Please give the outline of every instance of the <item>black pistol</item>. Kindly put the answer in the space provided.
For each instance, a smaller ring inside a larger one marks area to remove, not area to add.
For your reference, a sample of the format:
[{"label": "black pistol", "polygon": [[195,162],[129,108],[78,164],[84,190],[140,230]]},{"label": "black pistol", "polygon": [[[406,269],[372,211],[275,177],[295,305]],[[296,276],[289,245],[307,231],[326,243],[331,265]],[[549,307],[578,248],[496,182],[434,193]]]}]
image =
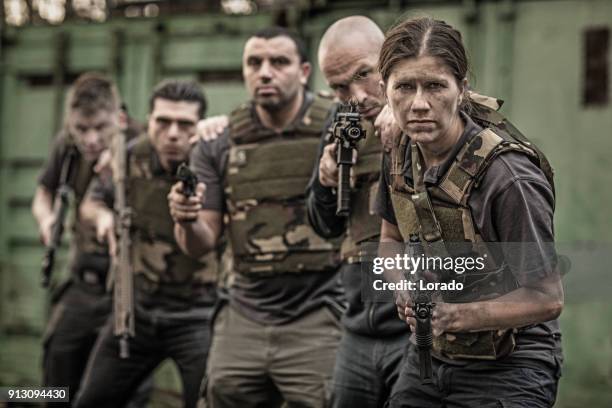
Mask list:
[{"label": "black pistol", "polygon": [[[416,321],[416,327],[415,332],[416,344],[419,356],[419,361],[420,379],[422,384],[431,384],[433,375],[431,351],[433,344],[433,336],[431,322],[432,314],[435,303],[432,302],[432,297],[430,292],[425,290],[417,290],[416,295],[414,299],[412,308],[414,312]],[[409,244],[411,252],[411,256],[418,257],[424,253],[422,244],[417,234],[410,237]],[[424,280],[424,275],[419,277]]]},{"label": "black pistol", "polygon": [[185,196],[189,197],[195,195],[197,183],[197,177],[189,168],[187,164],[183,162],[179,166],[176,173],[178,180],[182,182],[183,186],[182,191]]},{"label": "black pistol", "polygon": [[341,104],[335,116],[334,123],[332,127],[332,134],[337,144],[337,153],[336,160],[339,170],[337,196],[337,206],[336,215],[344,216],[348,216],[350,211],[350,170],[353,164],[353,150],[356,150],[358,142],[366,137],[366,133],[361,124],[361,116],[355,103],[350,103],[346,104]]},{"label": "black pistol", "polygon": [[433,343],[433,337],[431,323],[432,313],[434,305],[431,301],[431,296],[421,292],[414,301],[413,310],[415,314],[416,322],[416,329],[415,334],[419,359],[420,378],[422,384],[427,384],[432,383],[432,363],[431,350]]}]

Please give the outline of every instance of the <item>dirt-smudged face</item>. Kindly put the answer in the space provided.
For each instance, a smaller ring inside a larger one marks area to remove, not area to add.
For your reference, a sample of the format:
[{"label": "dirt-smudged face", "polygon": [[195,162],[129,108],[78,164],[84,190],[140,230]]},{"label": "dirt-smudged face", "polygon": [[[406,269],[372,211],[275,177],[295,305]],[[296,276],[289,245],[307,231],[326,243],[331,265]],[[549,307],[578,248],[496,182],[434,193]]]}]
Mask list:
[{"label": "dirt-smudged face", "polygon": [[393,69],[384,87],[388,102],[394,114],[396,122],[403,131],[408,134],[413,141],[423,145],[439,143],[448,138],[456,137],[456,130],[462,128],[460,114],[459,114],[465,83],[459,84],[449,68],[440,58],[428,56],[422,56],[415,58],[408,58],[398,63]]}]

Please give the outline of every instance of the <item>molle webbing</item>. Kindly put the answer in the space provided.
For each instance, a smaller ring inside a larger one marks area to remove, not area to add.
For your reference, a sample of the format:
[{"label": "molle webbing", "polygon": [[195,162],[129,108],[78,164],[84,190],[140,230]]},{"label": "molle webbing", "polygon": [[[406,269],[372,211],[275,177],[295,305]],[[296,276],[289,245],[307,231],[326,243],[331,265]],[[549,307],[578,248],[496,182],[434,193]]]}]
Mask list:
[{"label": "molle webbing", "polygon": [[484,127],[491,129],[504,140],[510,143],[513,142],[518,145],[527,148],[532,154],[532,160],[535,160],[536,164],[544,173],[554,194],[555,189],[554,184],[554,171],[548,160],[542,151],[535,144],[530,141],[506,118],[498,112],[490,107],[485,105],[474,104],[470,116],[475,122]]},{"label": "molle webbing", "polygon": [[298,142],[297,138],[285,138],[269,139],[270,143],[256,143],[245,145],[235,145],[230,149],[227,172],[227,180],[232,202],[237,203],[247,200],[259,200],[269,197],[271,193],[275,199],[284,200],[304,195],[305,189],[310,179],[315,161],[312,152],[316,153],[320,141],[315,138],[300,138]]},{"label": "molle webbing", "polygon": [[133,212],[132,221],[132,226],[146,236],[174,243],[174,223],[169,214],[167,195],[172,185],[176,182],[175,177],[165,173],[154,177],[150,162],[155,151],[147,136],[141,136],[130,153],[128,186],[127,191],[129,204]]},{"label": "molle webbing", "polygon": [[[486,128],[463,145],[454,161],[437,186],[426,187],[423,178],[423,160],[416,144],[411,147],[414,188],[407,187],[403,174],[406,143],[397,146],[392,169],[395,173],[392,197],[393,204],[402,236],[407,240],[411,234],[418,234],[423,242],[426,255],[444,257],[461,255],[454,253],[450,255],[447,243],[471,242],[479,255],[488,251],[474,225],[472,214],[467,204],[472,188],[481,180],[490,164],[498,155],[508,151],[522,152],[534,160],[538,154],[524,143],[506,135],[500,136],[490,129]],[[445,334],[434,339],[434,352],[446,357],[459,359],[494,360],[510,353],[515,345],[513,330]],[[453,277],[464,283],[464,290],[453,299],[443,295],[446,301],[471,302],[499,296],[518,287],[504,263],[497,265],[489,252],[485,271],[469,272]],[[445,281],[449,276],[441,276]],[[403,156],[397,155],[403,151]]]},{"label": "molle webbing", "polygon": [[284,135],[290,136],[295,133],[302,135],[310,135],[319,138],[323,130],[329,116],[330,110],[334,104],[333,100],[319,96],[315,96],[312,103],[307,109],[302,119],[296,124],[290,126],[283,130],[280,134],[271,129],[264,128],[255,116],[255,111],[251,103],[247,103],[242,105],[230,114],[229,121],[230,136],[233,142],[237,144],[247,144],[256,142],[260,142],[266,139]]},{"label": "molle webbing", "polygon": [[96,238],[95,225],[85,223],[80,220],[78,209],[94,176],[93,163],[85,160],[74,143],[73,138],[63,132],[57,137],[64,138],[66,153],[64,156],[65,161],[70,154],[71,149],[76,156],[70,170],[70,176],[69,185],[72,187],[74,200],[72,203],[73,209],[71,220],[71,229],[74,236],[73,242],[79,254],[86,253],[104,253],[108,250],[106,244],[101,244]]},{"label": "molle webbing", "polygon": [[305,191],[313,170],[322,133],[333,102],[316,96],[313,102],[297,125],[293,125],[279,133],[263,127],[253,116],[253,108],[245,105],[230,115],[230,149],[225,181],[225,189],[230,219],[227,228],[234,255],[234,270],[240,273],[251,274],[271,274],[334,269],[338,265],[337,241],[326,241],[319,237],[307,223],[305,211]]},{"label": "molle webbing", "polygon": [[144,276],[148,283],[142,283],[139,289],[151,292],[163,291],[159,284],[165,285],[185,298],[191,297],[197,290],[198,285],[216,282],[218,273],[217,255],[215,250],[198,260],[183,254],[174,238],[174,222],[170,216],[167,195],[176,180],[175,176],[166,173],[153,175],[152,160],[155,151],[149,140],[147,135],[142,135],[130,151],[128,163],[127,194],[128,205],[132,211],[131,227],[133,269],[135,274]]},{"label": "molle webbing", "polygon": [[366,133],[366,139],[359,144],[357,161],[352,170],[354,185],[351,194],[351,208],[347,236],[342,245],[342,255],[343,259],[351,258],[358,259],[360,242],[376,239],[380,236],[381,219],[375,212],[375,201],[378,190],[382,157],[382,145],[379,138],[375,134],[373,125],[370,121],[362,120],[362,126]]},{"label": "molle webbing", "polygon": [[358,185],[360,181],[364,178],[368,180],[378,180],[381,168],[382,152],[382,145],[379,138],[374,134],[375,130],[371,122],[362,119],[361,124],[366,133],[366,138],[359,143],[357,161],[353,168],[353,175],[355,178],[355,184]]}]

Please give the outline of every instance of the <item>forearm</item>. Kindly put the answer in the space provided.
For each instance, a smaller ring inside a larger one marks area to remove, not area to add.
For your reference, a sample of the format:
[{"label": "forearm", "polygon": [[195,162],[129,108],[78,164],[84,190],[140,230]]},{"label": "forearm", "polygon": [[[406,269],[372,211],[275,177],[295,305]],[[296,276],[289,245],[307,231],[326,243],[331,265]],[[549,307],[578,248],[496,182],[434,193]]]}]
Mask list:
[{"label": "forearm", "polygon": [[327,188],[322,186],[315,180],[309,191],[307,198],[307,210],[309,221],[315,232],[324,238],[333,238],[342,235],[346,228],[346,218],[337,216],[336,213],[337,205],[336,198],[331,192],[331,188],[327,192]]},{"label": "forearm", "polygon": [[215,215],[213,220],[201,214],[196,221],[189,223],[175,223],[174,232],[177,243],[183,252],[191,257],[198,258],[213,250],[217,247],[221,232],[222,227],[220,215]]},{"label": "forearm", "polygon": [[462,332],[516,328],[552,320],[558,317],[563,307],[563,290],[558,276],[552,276],[543,280],[539,285],[531,287],[522,287],[493,300],[461,304],[451,305],[456,307],[456,323],[451,325],[446,331],[453,332]]},{"label": "forearm", "polygon": [[79,209],[79,214],[81,222],[90,223],[96,225],[98,221],[103,218],[113,217],[113,211],[104,204],[103,202],[89,198],[86,198],[82,203]]}]

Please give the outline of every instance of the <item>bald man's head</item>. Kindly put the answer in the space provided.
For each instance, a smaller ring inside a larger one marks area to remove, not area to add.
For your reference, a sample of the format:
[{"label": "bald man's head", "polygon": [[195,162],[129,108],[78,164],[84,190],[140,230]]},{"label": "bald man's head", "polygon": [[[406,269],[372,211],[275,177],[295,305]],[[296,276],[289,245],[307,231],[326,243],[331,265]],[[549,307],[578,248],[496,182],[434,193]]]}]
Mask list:
[{"label": "bald man's head", "polygon": [[377,62],[384,39],[384,35],[381,29],[369,18],[362,16],[351,16],[340,20],[331,25],[324,34],[320,42],[318,53],[318,60],[320,68],[325,77],[328,84],[334,91],[337,97],[344,102],[351,98],[358,100],[360,112],[367,118],[374,120],[384,105],[384,98],[379,86],[380,75],[377,70]]},{"label": "bald man's head", "polygon": [[350,16],[337,21],[328,28],[321,39],[318,51],[318,59],[320,66],[322,61],[329,53],[348,48],[358,48],[363,52],[369,52],[374,53],[378,56],[384,40],[384,34],[375,22],[364,16]]}]

